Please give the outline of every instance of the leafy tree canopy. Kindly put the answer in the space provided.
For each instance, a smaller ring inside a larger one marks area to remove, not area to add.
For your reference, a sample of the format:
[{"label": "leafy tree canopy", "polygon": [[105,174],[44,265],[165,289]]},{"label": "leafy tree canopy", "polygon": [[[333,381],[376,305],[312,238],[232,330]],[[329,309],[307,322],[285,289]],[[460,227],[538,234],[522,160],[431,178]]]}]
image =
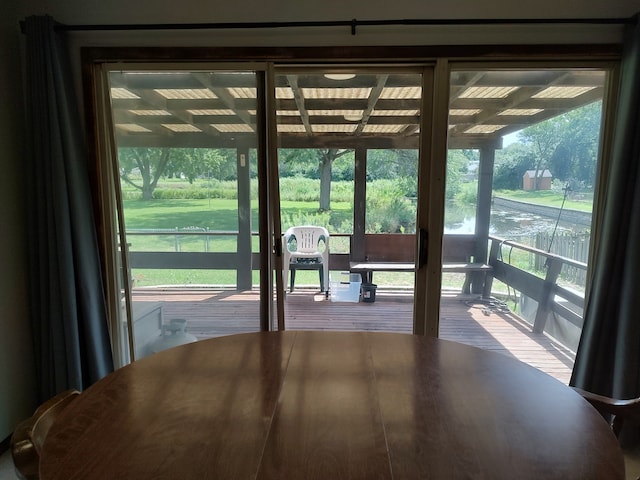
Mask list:
[{"label": "leafy tree canopy", "polygon": [[597,101],[580,108],[528,127],[521,132],[518,138],[529,150],[529,157],[531,161],[526,169],[549,169],[555,178],[575,186],[592,187],[595,176],[601,119],[602,101]]},{"label": "leafy tree canopy", "polygon": [[186,178],[191,184],[197,177],[211,177],[221,180],[236,178],[236,155],[234,150],[228,149],[180,148],[155,148],[138,147],[134,148],[122,148],[118,150],[119,170],[121,179],[141,192],[143,201],[153,199],[153,192],[157,186],[159,178],[170,177]]}]

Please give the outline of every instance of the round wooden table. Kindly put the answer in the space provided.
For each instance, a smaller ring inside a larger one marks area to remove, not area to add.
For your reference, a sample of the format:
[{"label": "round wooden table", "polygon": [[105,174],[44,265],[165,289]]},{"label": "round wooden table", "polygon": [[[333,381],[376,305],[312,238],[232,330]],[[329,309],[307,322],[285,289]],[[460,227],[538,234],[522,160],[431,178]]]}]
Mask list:
[{"label": "round wooden table", "polygon": [[405,334],[349,332],[286,332],[235,335],[197,342],[154,354],[112,373],[82,393],[59,418],[51,430],[41,456],[41,479],[62,479],[172,479],[420,479],[625,479],[622,451],[607,424],[581,396],[548,375],[509,357],[448,341]]}]

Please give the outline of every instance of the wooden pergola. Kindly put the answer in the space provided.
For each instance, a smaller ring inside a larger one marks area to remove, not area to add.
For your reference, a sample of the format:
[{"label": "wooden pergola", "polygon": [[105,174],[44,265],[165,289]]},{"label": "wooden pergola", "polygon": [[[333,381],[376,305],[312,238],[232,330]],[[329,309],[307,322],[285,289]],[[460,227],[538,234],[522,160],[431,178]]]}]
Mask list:
[{"label": "wooden pergola", "polygon": [[[277,121],[278,147],[286,148],[354,149],[356,158],[353,245],[361,245],[364,234],[364,190],[357,186],[366,179],[366,158],[368,149],[419,149],[423,80],[419,68],[296,68],[275,71],[275,117]],[[257,88],[261,77],[250,71],[143,70],[111,72],[109,77],[113,120],[117,136],[118,147],[149,147],[234,148],[238,153],[238,180],[239,198],[249,200],[249,168],[241,169],[251,149],[258,146],[258,121],[264,89]],[[486,262],[492,182],[495,150],[501,148],[503,136],[603,98],[606,72],[601,69],[518,69],[452,70],[449,86],[448,149],[477,149],[480,155],[478,195],[476,217],[476,261]],[[257,264],[251,253],[251,226],[247,215],[239,215],[238,256],[224,261],[238,268],[238,289],[251,287],[251,268]],[[149,252],[143,260],[135,261],[133,266],[161,265],[167,261]],[[348,258],[332,257],[332,268],[348,269]],[[186,267],[181,259],[181,268],[202,268],[202,262],[196,256]]]},{"label": "wooden pergola", "polygon": [[[420,74],[409,72],[372,73],[370,69],[332,74],[331,70],[275,74],[279,146],[285,148],[418,148],[422,87]],[[252,72],[197,72],[188,71],[161,71],[111,72],[110,77],[113,116],[119,146],[228,148],[240,145],[256,145],[257,77]],[[520,70],[453,71],[450,78],[449,148],[478,148],[489,145],[499,149],[503,136],[602,98],[606,72],[594,69]]]}]

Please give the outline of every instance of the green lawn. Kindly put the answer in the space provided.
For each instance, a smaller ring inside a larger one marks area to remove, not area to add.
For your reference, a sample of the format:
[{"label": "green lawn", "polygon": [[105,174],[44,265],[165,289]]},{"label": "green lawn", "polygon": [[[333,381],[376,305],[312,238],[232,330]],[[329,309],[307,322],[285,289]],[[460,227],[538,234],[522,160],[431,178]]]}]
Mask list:
[{"label": "green lawn", "polygon": [[[161,198],[148,201],[137,199],[124,201],[126,229],[129,233],[127,238],[132,252],[236,252],[236,235],[198,235],[197,232],[236,232],[238,228],[237,199],[165,199]],[[137,286],[164,285],[190,285],[201,284],[232,285],[236,284],[236,272],[229,270],[181,270],[135,269],[131,272]],[[284,230],[293,224],[313,223],[351,225],[352,207],[349,202],[332,202],[332,212],[318,214],[318,203],[309,201],[283,201],[281,206]],[[339,252],[348,252],[348,241],[343,238],[336,238],[331,250]],[[299,272],[298,285],[317,282],[311,274],[317,272]],[[258,210],[255,201],[251,210],[252,231],[258,231]],[[140,235],[136,231],[162,230],[162,233]],[[258,237],[253,237],[253,252],[259,252]],[[259,274],[256,270],[253,275],[255,285],[259,282]],[[175,229],[176,233],[167,232]]]},{"label": "green lawn", "polygon": [[[148,201],[136,200],[124,200],[126,229],[181,229],[194,227],[222,231],[238,230],[238,205],[236,199],[156,199]],[[285,220],[302,218],[313,219],[323,214],[318,214],[318,202],[288,201],[283,201],[280,206],[283,219],[283,229],[289,227]],[[331,224],[339,224],[350,220],[352,215],[352,208],[350,202],[337,202],[333,201],[331,212],[326,214]],[[257,202],[252,202],[251,213],[252,224],[257,226],[258,218]]]},{"label": "green lawn", "polygon": [[[159,198],[148,201],[130,199],[124,201],[126,227],[131,251],[180,252],[236,252],[236,235],[218,235],[208,236],[194,234],[199,231],[234,232],[238,230],[237,200],[226,198]],[[332,211],[319,213],[317,201],[283,200],[281,204],[283,230],[294,224],[319,224],[328,226],[330,232],[351,233],[353,210],[351,202],[332,201]],[[198,284],[235,285],[236,271],[135,269],[132,273],[137,286],[177,284],[181,285]],[[562,203],[562,194],[550,191],[496,191],[497,195],[521,201],[559,207]],[[383,285],[413,286],[413,275],[378,273],[375,279]],[[591,198],[578,200],[567,200],[564,208],[591,211]],[[349,253],[348,238],[335,237],[331,244],[332,252]],[[317,284],[317,272],[307,272],[301,271],[296,284]],[[257,202],[253,201],[251,213],[252,230],[257,232],[258,218]],[[135,235],[136,230],[163,230],[166,232],[150,235]],[[449,279],[446,275],[443,280],[445,285],[458,287],[461,283],[457,278]],[[529,262],[525,255],[513,261],[526,270]],[[253,237],[253,252],[259,252],[258,237]],[[188,183],[175,181],[172,185],[189,189]],[[254,271],[254,284],[259,283],[258,272]],[[166,230],[178,230],[167,234]]]},{"label": "green lawn", "polygon": [[[136,200],[124,200],[126,231],[145,230],[186,230],[193,232],[201,230],[230,232],[238,230],[238,220],[237,201],[232,199],[155,199],[150,201]],[[322,215],[317,213],[317,202],[299,202],[287,201],[282,203],[283,230],[294,224],[316,223],[320,217],[320,224],[339,224],[348,223],[352,215],[352,206],[346,202],[334,202],[332,212]],[[206,240],[204,236],[161,234],[150,236],[130,235],[131,250],[152,251],[205,251]],[[209,251],[235,251],[235,237],[218,236],[211,238]],[[258,218],[258,209],[254,203],[251,212],[252,230],[257,232]],[[216,246],[212,247],[211,242],[215,242]]]},{"label": "green lawn", "polygon": [[[495,190],[494,196],[502,197],[528,203],[560,208],[563,201],[563,194],[549,190],[535,191],[513,190]],[[582,194],[569,195],[564,204],[564,208],[568,209],[588,212],[592,212],[593,200],[593,193],[580,193]]]},{"label": "green lawn", "polygon": [[[126,229],[169,229],[194,227],[207,228],[211,230],[237,230],[237,200],[217,199],[156,199],[148,201],[136,200],[124,200]],[[257,221],[257,211],[253,218]]]}]

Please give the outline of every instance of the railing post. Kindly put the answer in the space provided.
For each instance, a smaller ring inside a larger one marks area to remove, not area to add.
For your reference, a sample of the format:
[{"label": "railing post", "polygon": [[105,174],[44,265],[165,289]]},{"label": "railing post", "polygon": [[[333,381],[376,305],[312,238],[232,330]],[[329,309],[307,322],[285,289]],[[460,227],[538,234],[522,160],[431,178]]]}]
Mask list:
[{"label": "railing post", "polygon": [[236,281],[238,290],[243,291],[252,289],[252,266],[251,205],[250,166],[249,147],[245,145],[238,145],[236,154],[237,166],[238,212],[238,234],[236,246],[237,260]]},{"label": "railing post", "polygon": [[548,256],[547,261],[547,272],[542,290],[542,294],[539,302],[534,322],[533,331],[535,333],[543,333],[547,319],[550,312],[553,299],[555,285],[562,268],[563,262]]},{"label": "railing post", "polygon": [[[490,245],[488,262],[488,265],[492,266],[496,264],[497,262],[501,242],[494,239],[489,239]],[[493,272],[487,272],[486,275],[482,295],[483,298],[489,298],[491,294],[493,279]]]},{"label": "railing post", "polygon": [[366,260],[364,250],[366,203],[366,177],[367,149],[363,147],[355,148],[354,192],[354,198],[353,211],[354,217],[353,234],[350,240],[350,248],[349,252],[351,261],[361,261]]},{"label": "railing post", "polygon": [[[486,263],[490,228],[490,213],[491,209],[493,176],[495,157],[495,152],[497,145],[491,143],[481,147],[479,153],[478,184],[476,210],[475,239],[476,245],[473,253],[474,259],[473,261],[479,263]],[[487,289],[484,283],[486,276],[479,272],[471,273],[472,282],[471,292],[485,294]]]}]

